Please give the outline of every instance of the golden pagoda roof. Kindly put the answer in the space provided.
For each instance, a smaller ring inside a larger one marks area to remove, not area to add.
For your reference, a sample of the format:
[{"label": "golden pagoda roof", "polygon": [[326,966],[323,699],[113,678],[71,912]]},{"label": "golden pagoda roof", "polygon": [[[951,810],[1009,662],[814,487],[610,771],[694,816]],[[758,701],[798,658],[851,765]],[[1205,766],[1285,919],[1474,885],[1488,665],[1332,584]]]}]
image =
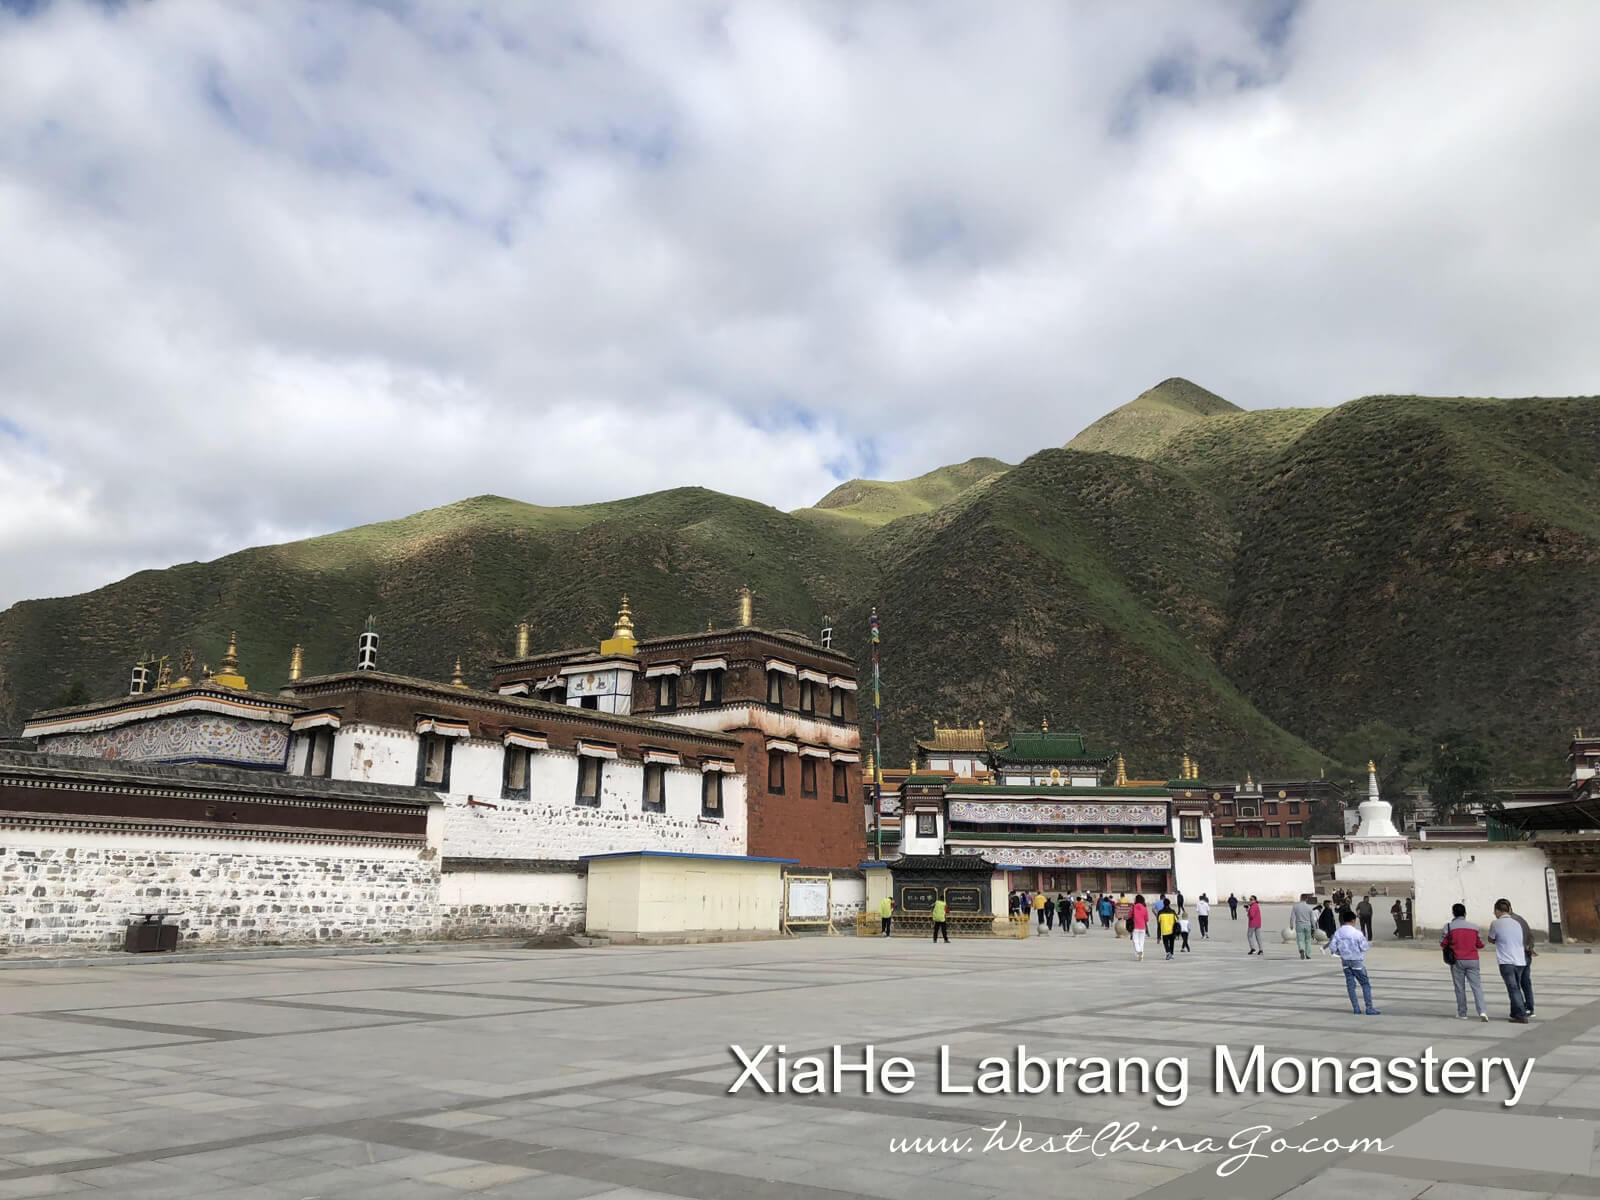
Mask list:
[{"label": "golden pagoda roof", "polygon": [[977,727],[970,728],[952,727],[935,725],[932,739],[918,739],[916,744],[921,750],[930,751],[983,752],[989,749],[984,726],[980,723]]}]

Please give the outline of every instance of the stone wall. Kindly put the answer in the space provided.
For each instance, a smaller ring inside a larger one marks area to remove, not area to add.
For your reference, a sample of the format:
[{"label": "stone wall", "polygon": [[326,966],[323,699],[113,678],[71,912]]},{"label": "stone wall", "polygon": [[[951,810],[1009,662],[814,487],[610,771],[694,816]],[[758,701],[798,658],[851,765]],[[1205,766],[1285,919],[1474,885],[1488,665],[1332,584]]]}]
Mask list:
[{"label": "stone wall", "polygon": [[439,927],[439,867],[432,851],[408,847],[165,837],[153,835],[6,829],[0,839],[0,946],[33,952],[120,949],[131,914],[162,910],[175,911],[185,946],[402,941],[435,937]]},{"label": "stone wall", "polygon": [[586,877],[576,864],[524,863],[512,861],[447,861],[440,882],[440,932],[446,938],[468,938],[492,936],[536,936],[564,933],[580,933],[584,930],[586,907]]}]

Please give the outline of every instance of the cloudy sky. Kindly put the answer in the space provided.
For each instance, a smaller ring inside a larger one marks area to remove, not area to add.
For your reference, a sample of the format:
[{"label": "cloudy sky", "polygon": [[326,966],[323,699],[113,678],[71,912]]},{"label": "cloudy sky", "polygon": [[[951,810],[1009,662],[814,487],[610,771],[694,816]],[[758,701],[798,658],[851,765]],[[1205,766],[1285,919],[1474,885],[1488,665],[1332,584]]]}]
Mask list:
[{"label": "cloudy sky", "polygon": [[87,589],[137,570],[382,519],[485,492],[562,505],[693,483],[797,508],[852,475],[899,478],[982,453],[1014,461],[1075,431],[1164,377],[1182,374],[1247,407],[1333,404],[1369,392],[1524,395],[1597,391],[1600,5],[939,3],[405,3],[0,0],[0,602]]}]

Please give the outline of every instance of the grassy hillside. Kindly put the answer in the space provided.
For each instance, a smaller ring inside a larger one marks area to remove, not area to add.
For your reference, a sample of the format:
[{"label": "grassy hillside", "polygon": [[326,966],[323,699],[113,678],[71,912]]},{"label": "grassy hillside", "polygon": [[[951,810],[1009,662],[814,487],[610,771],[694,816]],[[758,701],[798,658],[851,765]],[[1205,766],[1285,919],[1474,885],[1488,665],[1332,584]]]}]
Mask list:
[{"label": "grassy hillside", "polygon": [[608,632],[620,595],[629,593],[643,635],[684,631],[731,618],[739,585],[755,588],[759,623],[811,631],[831,612],[841,647],[865,660],[866,613],[876,603],[884,619],[885,756],[897,765],[932,720],[1076,726],[1125,752],[1133,775],[1168,774],[1186,749],[1216,773],[1308,772],[1360,753],[1361,730],[1388,729],[1425,736],[1458,725],[1487,739],[1503,779],[1551,780],[1570,727],[1600,722],[1600,489],[1581,450],[1600,438],[1600,402],[1593,398],[1496,401],[1371,397],[1330,410],[1244,411],[1184,380],[1168,380],[1085,430],[1066,448],[1042,451],[1016,467],[979,458],[903,482],[852,481],[796,514],[698,488],[580,507],[543,508],[491,496],[315,539],[139,574],[84,596],[21,603],[0,614],[0,733],[81,679],[93,695],[119,694],[138,655],[190,647],[215,665],[233,627],[253,686],[272,690],[285,678],[290,645],[302,641],[312,673],[353,663],[355,634],[369,611],[378,617],[385,668],[443,678],[458,653],[472,675],[509,651],[514,622],[530,620],[538,648],[594,643]]}]

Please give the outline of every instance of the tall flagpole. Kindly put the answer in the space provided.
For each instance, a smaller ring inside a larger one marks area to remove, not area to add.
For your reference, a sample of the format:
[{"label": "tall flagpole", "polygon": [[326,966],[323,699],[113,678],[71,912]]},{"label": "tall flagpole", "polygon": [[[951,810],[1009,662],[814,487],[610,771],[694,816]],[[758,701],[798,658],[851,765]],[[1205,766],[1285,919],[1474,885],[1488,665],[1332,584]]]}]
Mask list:
[{"label": "tall flagpole", "polygon": [[874,755],[875,851],[875,861],[882,862],[882,796],[883,784],[881,738],[881,701],[879,656],[880,638],[879,618],[874,605],[870,619],[873,685]]}]

